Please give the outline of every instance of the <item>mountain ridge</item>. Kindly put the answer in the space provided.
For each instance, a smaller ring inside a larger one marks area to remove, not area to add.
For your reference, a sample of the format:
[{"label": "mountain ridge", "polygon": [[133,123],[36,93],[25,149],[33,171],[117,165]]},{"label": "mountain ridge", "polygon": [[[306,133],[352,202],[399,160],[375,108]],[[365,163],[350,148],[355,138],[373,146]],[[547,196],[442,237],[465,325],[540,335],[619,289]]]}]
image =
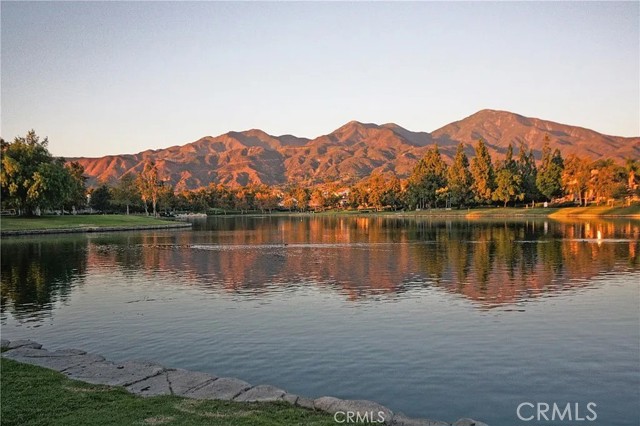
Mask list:
[{"label": "mountain ridge", "polygon": [[402,178],[408,176],[416,162],[430,146],[437,144],[446,162],[451,162],[458,144],[462,141],[468,154],[473,155],[473,147],[478,139],[484,139],[495,162],[502,157],[509,143],[514,144],[515,151],[522,142],[539,157],[546,137],[552,146],[559,148],[564,156],[574,154],[594,159],[608,157],[620,162],[627,158],[640,158],[640,137],[625,137],[605,135],[584,127],[574,126],[528,117],[506,111],[483,109],[463,119],[450,123],[431,132],[410,131],[395,123],[375,124],[352,120],[327,134],[311,139],[289,135],[273,136],[259,129],[231,131],[218,136],[207,136],[186,144],[131,154],[69,158],[83,165],[90,184],[100,181],[113,182],[127,172],[140,172],[146,161],[152,160],[158,164],[160,176],[172,183],[177,189],[193,189],[206,186],[211,182],[232,185],[262,184],[281,185],[296,182],[310,184],[331,181],[354,182],[374,172],[394,174]]}]

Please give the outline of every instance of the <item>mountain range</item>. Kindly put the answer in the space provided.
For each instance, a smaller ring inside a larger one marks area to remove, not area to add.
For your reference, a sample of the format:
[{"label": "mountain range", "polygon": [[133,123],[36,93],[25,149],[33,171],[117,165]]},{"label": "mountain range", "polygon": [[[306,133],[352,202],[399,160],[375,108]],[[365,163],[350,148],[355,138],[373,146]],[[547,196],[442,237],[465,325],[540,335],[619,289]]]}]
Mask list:
[{"label": "mountain range", "polygon": [[310,139],[290,135],[274,136],[257,129],[239,132],[232,131],[215,137],[207,136],[194,142],[162,149],[145,151],[135,154],[111,155],[98,158],[69,158],[83,165],[90,185],[100,181],[113,182],[129,171],[139,173],[149,159],[157,164],[161,178],[172,183],[176,189],[193,189],[205,186],[212,182],[233,185],[246,185],[250,183],[281,185],[294,182],[310,184],[332,181],[354,182],[375,172],[392,173],[402,178],[407,177],[417,162],[432,145],[437,144],[446,162],[451,162],[458,144],[462,142],[469,157],[474,155],[474,146],[480,138],[484,140],[494,161],[502,158],[509,144],[513,144],[516,154],[521,143],[534,151],[536,158],[540,158],[544,140],[548,139],[552,148],[559,148],[564,156],[574,154],[592,159],[611,158],[620,163],[627,158],[640,158],[640,137],[621,137],[605,135],[585,128],[526,117],[510,112],[485,109],[431,132],[413,132],[392,123],[379,125],[352,121],[325,135]]}]

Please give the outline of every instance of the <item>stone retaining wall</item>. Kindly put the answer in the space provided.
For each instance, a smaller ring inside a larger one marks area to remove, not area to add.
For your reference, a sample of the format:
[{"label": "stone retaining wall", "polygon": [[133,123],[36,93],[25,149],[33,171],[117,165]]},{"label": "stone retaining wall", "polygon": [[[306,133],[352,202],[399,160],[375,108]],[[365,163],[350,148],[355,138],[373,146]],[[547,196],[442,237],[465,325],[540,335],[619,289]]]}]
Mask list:
[{"label": "stone retaining wall", "polygon": [[[2,339],[0,346],[8,350],[1,355],[5,358],[54,370],[62,373],[72,379],[94,384],[125,387],[131,393],[145,397],[160,395],[176,395],[189,398],[201,399],[230,400],[241,402],[275,402],[280,401],[304,408],[323,411],[334,415],[339,420],[345,420],[346,413],[354,413],[352,417],[361,419],[366,418],[372,422],[398,426],[450,426],[450,423],[434,420],[409,418],[401,413],[395,413],[388,408],[375,402],[363,400],[344,400],[328,396],[312,399],[292,394],[271,385],[260,385],[254,386],[240,379],[216,376],[200,372],[168,368],[154,362],[138,361],[129,361],[117,364],[106,360],[102,356],[75,349],[67,349],[52,351],[43,349],[41,345],[30,340],[20,340],[10,341]],[[451,425],[456,426],[487,426],[487,424],[463,417]]]}]

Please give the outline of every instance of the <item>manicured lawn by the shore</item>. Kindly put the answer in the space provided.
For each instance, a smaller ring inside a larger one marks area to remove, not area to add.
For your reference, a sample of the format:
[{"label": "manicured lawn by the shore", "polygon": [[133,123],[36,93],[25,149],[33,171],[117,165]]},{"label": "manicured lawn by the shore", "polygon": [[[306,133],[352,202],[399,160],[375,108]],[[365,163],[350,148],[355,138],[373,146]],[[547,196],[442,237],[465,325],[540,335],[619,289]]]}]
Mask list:
[{"label": "manicured lawn by the shore", "polygon": [[264,425],[336,425],[332,415],[292,406],[286,403],[245,403],[187,399],[174,396],[165,396],[146,398],[135,396],[120,388],[92,385],[68,379],[63,375],[54,371],[9,360],[1,359],[1,417],[3,426],[28,426],[143,425],[233,425],[241,426]]},{"label": "manicured lawn by the shore", "polygon": [[618,216],[640,218],[640,205],[633,205],[635,206],[623,207],[593,206],[583,207],[568,207],[560,209],[550,215],[551,218],[574,217],[591,217],[595,216],[614,217]]},{"label": "manicured lawn by the shore", "polygon": [[592,206],[584,207],[551,207],[545,208],[541,207],[529,208],[520,207],[516,208],[512,207],[496,207],[461,209],[430,209],[418,211],[379,212],[371,211],[329,211],[315,214],[326,215],[371,215],[394,216],[431,217],[445,217],[473,219],[480,218],[506,218],[529,217],[548,217],[552,218],[575,217],[631,217],[640,219],[640,204],[635,206],[623,207]]},{"label": "manicured lawn by the shore", "polygon": [[58,229],[92,227],[132,227],[169,224],[173,224],[176,222],[144,216],[124,215],[67,215],[63,216],[20,217],[2,217],[0,220],[0,229],[4,231],[28,230],[45,229]]}]

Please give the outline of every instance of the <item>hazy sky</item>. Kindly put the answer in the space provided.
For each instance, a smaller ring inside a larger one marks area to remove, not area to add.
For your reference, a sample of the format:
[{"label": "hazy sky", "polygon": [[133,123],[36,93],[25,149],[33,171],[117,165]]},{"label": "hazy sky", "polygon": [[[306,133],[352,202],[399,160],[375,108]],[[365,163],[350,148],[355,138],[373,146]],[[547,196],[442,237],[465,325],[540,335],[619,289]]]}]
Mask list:
[{"label": "hazy sky", "polygon": [[308,138],[326,134],[350,120],[379,123],[394,122],[413,131],[431,131],[485,108],[508,110],[519,114],[591,128],[602,133],[624,136],[640,136],[640,2],[523,2],[301,3],[279,2],[1,2],[1,134],[8,140],[33,128],[42,136],[49,136],[51,153],[70,157],[125,153],[188,143],[207,135],[258,128],[275,135],[290,133]]}]

